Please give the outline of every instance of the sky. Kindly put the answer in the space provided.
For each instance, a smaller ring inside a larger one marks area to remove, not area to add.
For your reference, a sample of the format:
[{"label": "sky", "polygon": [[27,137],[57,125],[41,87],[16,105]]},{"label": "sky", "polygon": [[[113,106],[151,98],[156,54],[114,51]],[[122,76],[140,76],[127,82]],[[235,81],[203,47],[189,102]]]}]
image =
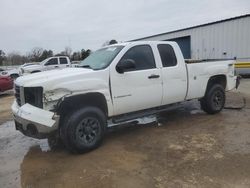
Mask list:
[{"label": "sky", "polygon": [[33,47],[41,47],[45,49],[50,49],[57,53],[63,51],[66,46],[72,48],[73,51],[78,51],[82,49],[88,49],[95,50],[99,48],[108,40],[115,39],[120,42],[148,36],[179,29],[233,17],[250,13],[250,0],[135,0],[38,0],[0,0],[0,49],[6,53],[17,52],[21,54],[27,54]]}]

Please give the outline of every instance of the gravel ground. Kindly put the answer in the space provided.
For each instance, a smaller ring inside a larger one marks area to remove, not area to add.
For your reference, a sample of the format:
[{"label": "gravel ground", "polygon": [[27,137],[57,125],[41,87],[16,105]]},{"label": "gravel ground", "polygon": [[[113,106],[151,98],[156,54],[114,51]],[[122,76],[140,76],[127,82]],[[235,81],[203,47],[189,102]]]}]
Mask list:
[{"label": "gravel ground", "polygon": [[110,129],[102,146],[96,150],[82,155],[72,155],[62,148],[50,149],[47,140],[38,140],[26,137],[14,130],[14,124],[11,119],[10,106],[13,100],[13,94],[9,93],[0,96],[0,132],[0,187],[124,187],[155,187],[159,188],[164,187],[250,187],[250,79],[243,79],[239,90],[227,94],[227,107],[239,107],[244,106],[244,98],[246,102],[245,107],[241,110],[224,109],[220,114],[208,115],[201,111],[197,102],[187,102],[179,109],[160,115],[161,124],[153,123],[145,125],[133,125]]}]

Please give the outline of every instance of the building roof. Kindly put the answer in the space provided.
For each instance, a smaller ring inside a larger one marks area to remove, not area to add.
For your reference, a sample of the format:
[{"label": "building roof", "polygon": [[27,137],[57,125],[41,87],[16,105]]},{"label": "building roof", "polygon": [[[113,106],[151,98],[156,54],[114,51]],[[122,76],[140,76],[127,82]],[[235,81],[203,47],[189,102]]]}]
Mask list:
[{"label": "building roof", "polygon": [[234,20],[243,18],[248,17],[250,17],[250,14],[246,14],[244,15],[243,15],[235,17],[230,18],[217,21],[203,24],[190,27],[181,29],[168,32],[158,34],[150,36],[145,37],[132,40],[130,41],[134,41],[146,39],[151,37],[155,37],[160,36],[166,34],[170,34],[176,32],[187,30],[196,28],[201,27],[202,27],[206,26],[220,23]]}]

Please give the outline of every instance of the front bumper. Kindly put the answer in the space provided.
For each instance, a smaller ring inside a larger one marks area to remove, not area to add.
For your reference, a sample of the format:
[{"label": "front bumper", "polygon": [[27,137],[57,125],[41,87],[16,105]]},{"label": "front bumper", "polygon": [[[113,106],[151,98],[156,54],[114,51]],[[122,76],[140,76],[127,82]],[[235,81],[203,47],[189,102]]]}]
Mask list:
[{"label": "front bumper", "polygon": [[52,112],[41,109],[33,106],[27,103],[21,107],[19,107],[15,100],[12,106],[12,111],[16,126],[16,129],[20,131],[25,135],[31,137],[40,139],[49,137],[52,134],[58,129],[59,120],[59,116]]}]

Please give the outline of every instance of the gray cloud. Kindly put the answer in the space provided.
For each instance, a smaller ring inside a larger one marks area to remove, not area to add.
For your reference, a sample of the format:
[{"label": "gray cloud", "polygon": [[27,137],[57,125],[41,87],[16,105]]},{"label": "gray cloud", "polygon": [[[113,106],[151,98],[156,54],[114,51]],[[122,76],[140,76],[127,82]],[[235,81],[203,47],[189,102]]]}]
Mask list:
[{"label": "gray cloud", "polygon": [[249,13],[250,7],[250,2],[247,0],[205,0],[201,1],[195,0],[177,0],[173,1],[169,0],[139,0],[135,1],[131,0],[84,0],[86,1],[77,0],[1,0],[0,5],[0,49],[9,52],[14,50],[22,53],[26,53],[32,48],[37,46],[53,50],[58,53],[63,50],[65,46],[70,46],[74,50],[79,50],[83,48],[88,48],[95,49],[100,47],[105,41],[113,38],[119,41],[124,41],[159,33],[192,26]]}]

